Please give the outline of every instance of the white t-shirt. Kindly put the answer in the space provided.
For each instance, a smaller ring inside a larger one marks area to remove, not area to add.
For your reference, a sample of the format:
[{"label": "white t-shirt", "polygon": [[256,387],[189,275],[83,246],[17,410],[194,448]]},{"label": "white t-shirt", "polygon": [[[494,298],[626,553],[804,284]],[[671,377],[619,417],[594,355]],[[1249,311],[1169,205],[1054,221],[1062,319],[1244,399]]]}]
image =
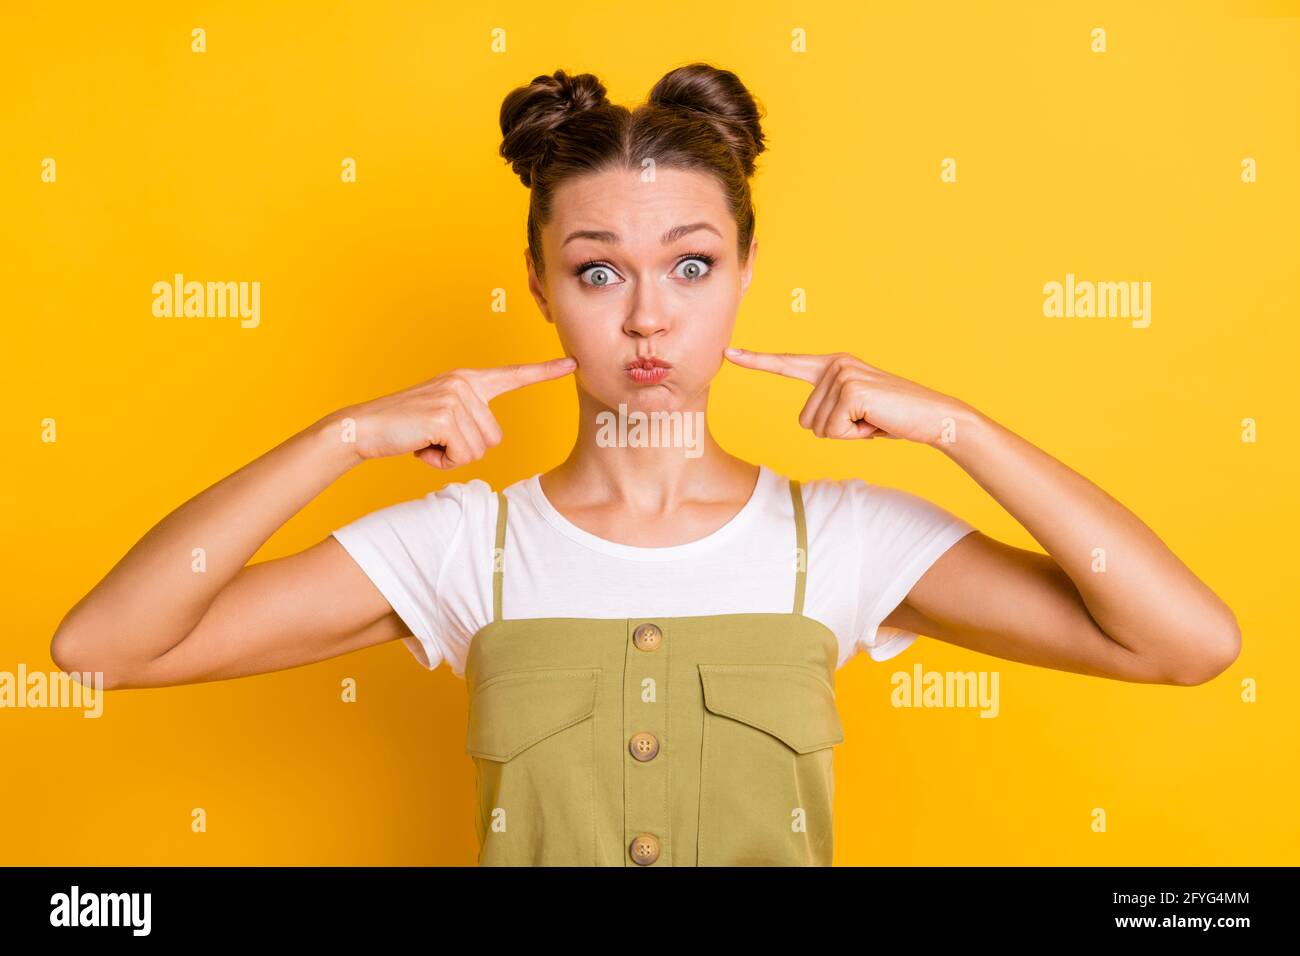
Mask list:
[{"label": "white t-shirt", "polygon": [[[502,618],[549,617],[619,618],[686,616],[750,612],[792,612],[795,587],[795,527],[788,480],[760,464],[760,477],[751,499],[730,521],[707,536],[681,545],[649,548],[610,542],[574,526],[549,503],[536,475],[507,486],[507,534],[504,548]],[[839,639],[838,668],[864,649],[875,662],[898,655],[915,641],[917,633],[880,626],[937,558],[975,526],[913,493],[856,479],[802,482],[808,540],[804,614],[825,623]],[[488,483],[476,478],[374,511],[332,533],[379,589],[414,636],[402,639],[423,666],[432,670],[445,660],[462,679],[470,640],[492,618],[492,576],[497,514],[496,494]]]}]

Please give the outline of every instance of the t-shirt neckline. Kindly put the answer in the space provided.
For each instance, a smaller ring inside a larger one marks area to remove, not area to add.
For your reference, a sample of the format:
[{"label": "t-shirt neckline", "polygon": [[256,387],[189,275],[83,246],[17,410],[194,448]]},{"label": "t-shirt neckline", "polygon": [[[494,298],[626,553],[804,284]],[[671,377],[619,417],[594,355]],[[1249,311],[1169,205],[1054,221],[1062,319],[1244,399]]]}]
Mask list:
[{"label": "t-shirt neckline", "polygon": [[680,560],[692,557],[720,546],[740,534],[753,523],[754,516],[765,507],[777,482],[777,475],[760,462],[758,479],[749,499],[735,515],[719,528],[704,537],[678,545],[658,547],[642,547],[613,542],[579,528],[562,515],[551,503],[540,486],[540,472],[529,478],[525,484],[529,499],[550,526],[569,539],[589,549],[608,556],[635,561],[651,562]]}]

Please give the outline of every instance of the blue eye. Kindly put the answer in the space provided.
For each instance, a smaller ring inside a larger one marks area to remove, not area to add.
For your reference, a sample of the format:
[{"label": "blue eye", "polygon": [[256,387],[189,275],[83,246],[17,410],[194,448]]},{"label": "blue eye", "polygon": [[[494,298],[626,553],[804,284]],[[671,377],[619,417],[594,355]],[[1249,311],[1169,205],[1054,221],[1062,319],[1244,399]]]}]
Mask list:
[{"label": "blue eye", "polygon": [[611,284],[614,274],[612,269],[602,263],[584,263],[575,270],[577,275],[581,278],[588,272],[593,273],[593,279],[589,283],[586,279],[582,279],[585,283],[599,287]]},{"label": "blue eye", "polygon": [[[703,278],[710,272],[715,259],[707,254],[697,253],[688,255],[678,263],[678,268],[689,266],[689,270],[681,276],[691,282],[698,281]],[[700,264],[704,267],[702,272]]]}]

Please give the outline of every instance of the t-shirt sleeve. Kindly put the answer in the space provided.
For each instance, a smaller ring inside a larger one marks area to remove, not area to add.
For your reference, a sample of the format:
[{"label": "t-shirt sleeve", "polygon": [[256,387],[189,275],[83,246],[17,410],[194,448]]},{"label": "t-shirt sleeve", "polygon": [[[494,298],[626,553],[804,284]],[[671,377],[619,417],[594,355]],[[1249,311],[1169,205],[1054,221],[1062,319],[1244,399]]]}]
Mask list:
[{"label": "t-shirt sleeve", "polygon": [[367,514],[331,532],[380,591],[413,635],[402,639],[422,666],[434,670],[447,656],[442,640],[444,626],[439,588],[444,569],[456,560],[456,549],[463,546],[467,494],[473,491],[466,483],[453,483],[421,498],[400,502]]},{"label": "t-shirt sleeve", "polygon": [[968,522],[927,499],[901,489],[855,481],[854,494],[857,519],[855,525],[861,535],[862,547],[860,589],[856,631],[859,652],[866,651],[873,661],[884,661],[896,656],[914,643],[918,633],[880,624],[903,601],[916,583],[941,555],[960,539],[976,529]]}]

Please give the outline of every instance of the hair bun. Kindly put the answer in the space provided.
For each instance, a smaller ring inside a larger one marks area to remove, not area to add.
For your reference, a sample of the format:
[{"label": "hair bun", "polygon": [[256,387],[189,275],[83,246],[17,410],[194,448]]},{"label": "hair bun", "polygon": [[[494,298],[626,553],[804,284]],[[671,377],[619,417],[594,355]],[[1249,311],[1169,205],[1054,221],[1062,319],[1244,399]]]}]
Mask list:
[{"label": "hair bun", "polygon": [[755,159],[765,148],[765,137],[761,125],[762,111],[750,91],[733,72],[700,62],[673,70],[661,78],[650,93],[649,101],[662,107],[697,114],[711,123],[727,143],[740,162],[746,176],[753,176]]},{"label": "hair bun", "polygon": [[531,188],[534,168],[546,161],[555,143],[555,132],[573,115],[608,104],[606,89],[595,75],[588,73],[569,75],[563,70],[556,70],[552,75],[537,75],[529,85],[515,89],[504,99],[500,113],[500,125],[503,139],[498,152],[508,161],[525,186]]}]

